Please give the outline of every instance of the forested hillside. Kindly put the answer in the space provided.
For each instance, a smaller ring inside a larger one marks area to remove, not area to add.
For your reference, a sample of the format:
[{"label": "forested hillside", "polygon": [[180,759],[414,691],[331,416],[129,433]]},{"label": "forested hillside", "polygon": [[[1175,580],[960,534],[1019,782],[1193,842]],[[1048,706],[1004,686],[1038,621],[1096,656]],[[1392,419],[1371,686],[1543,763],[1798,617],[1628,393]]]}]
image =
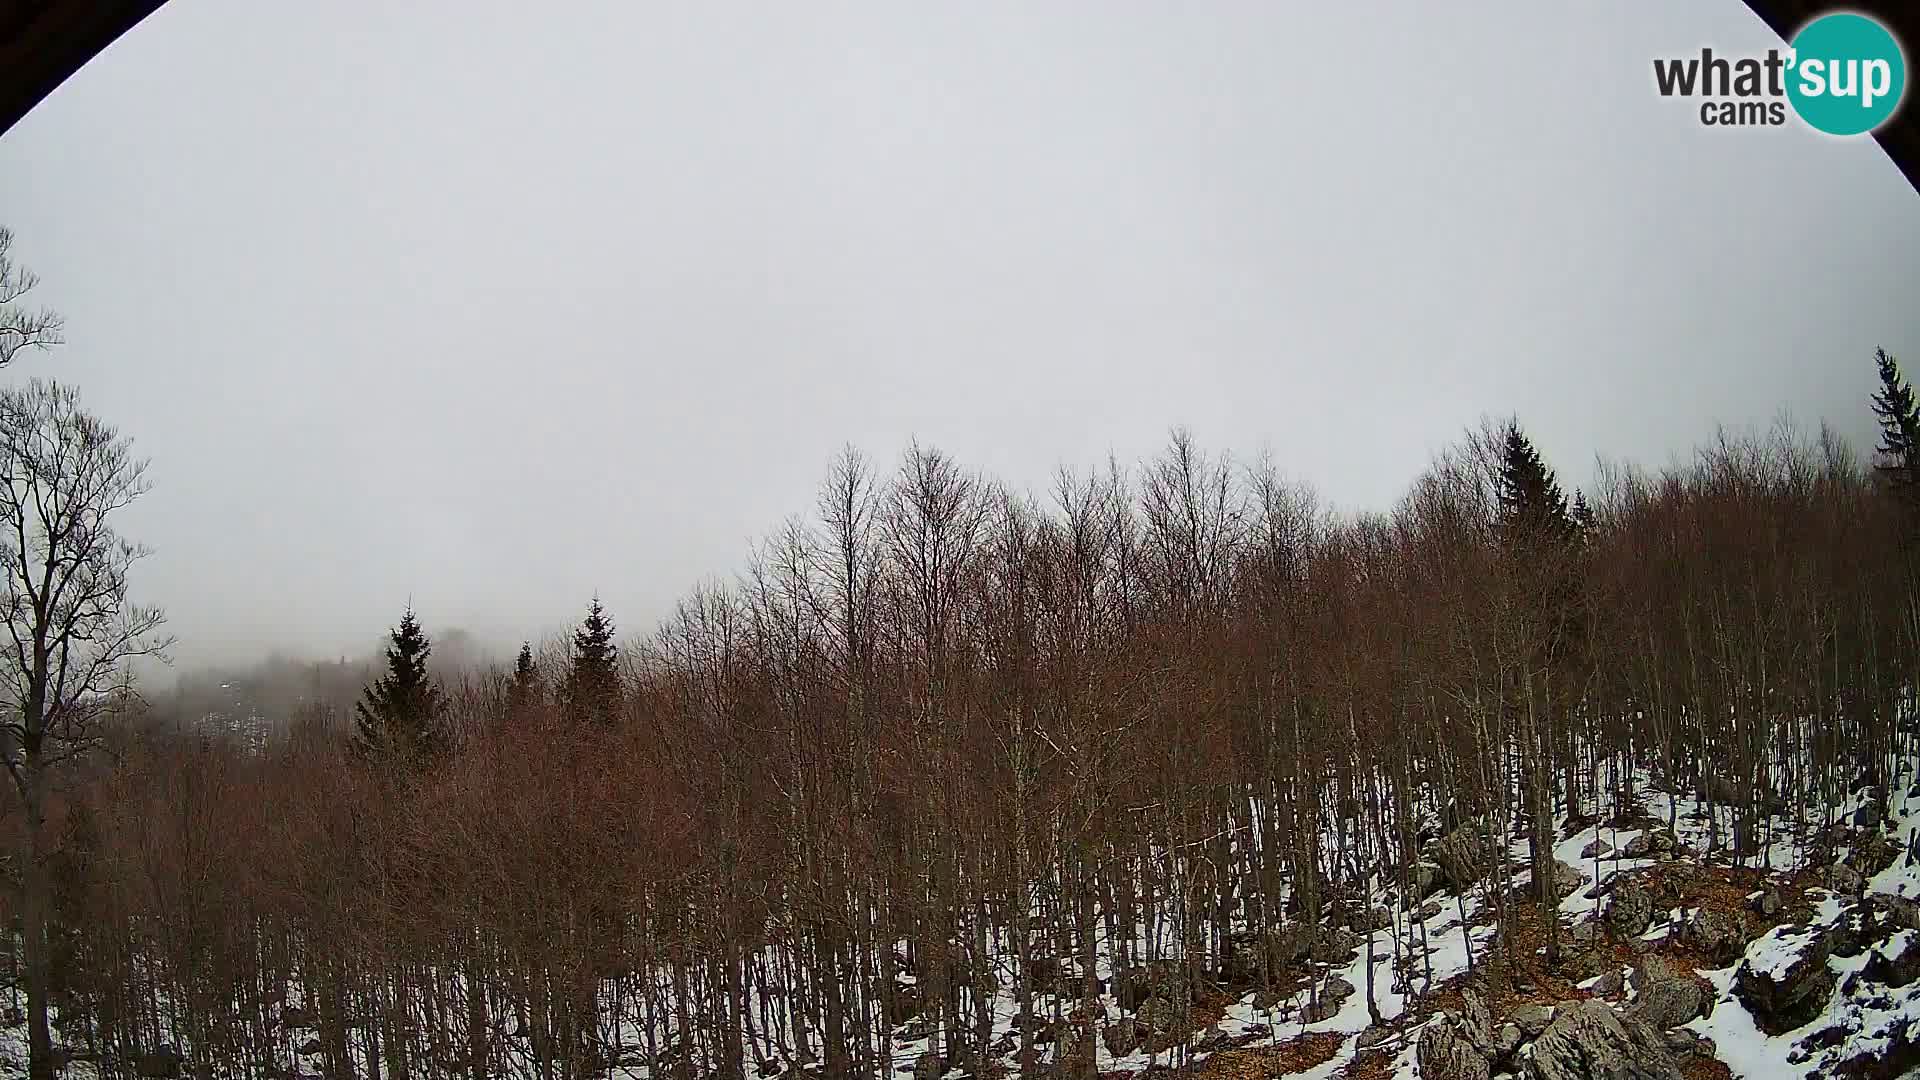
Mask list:
[{"label": "forested hillside", "polygon": [[[1532,1028],[1518,1009],[1605,995],[1656,929],[1709,983],[1775,921],[1840,919],[1844,901],[1915,860],[1902,836],[1920,671],[1920,463],[1911,401],[1889,364],[1885,451],[1872,457],[1824,432],[1718,437],[1663,472],[1616,466],[1580,493],[1566,492],[1518,425],[1489,424],[1440,457],[1389,514],[1335,514],[1272,467],[1211,454],[1182,432],[1152,461],[1062,472],[1049,491],[1016,492],[924,446],[885,466],[850,451],[831,464],[811,513],[768,537],[735,582],[698,587],[655,632],[622,642],[598,603],[570,647],[483,679],[440,682],[413,614],[395,632],[387,670],[354,713],[312,714],[262,747],[143,724],[134,709],[73,770],[52,805],[57,1041],[103,1075],[675,1077],[1107,1074],[1200,1062],[1259,1071],[1551,1076],[1547,1046],[1566,1023],[1615,1024],[1568,1007]],[[1690,1061],[1677,1044],[1649,1057],[1648,1077]],[[1513,1045],[1482,1045],[1510,1013]],[[1686,914],[1726,907],[1733,929]]]}]

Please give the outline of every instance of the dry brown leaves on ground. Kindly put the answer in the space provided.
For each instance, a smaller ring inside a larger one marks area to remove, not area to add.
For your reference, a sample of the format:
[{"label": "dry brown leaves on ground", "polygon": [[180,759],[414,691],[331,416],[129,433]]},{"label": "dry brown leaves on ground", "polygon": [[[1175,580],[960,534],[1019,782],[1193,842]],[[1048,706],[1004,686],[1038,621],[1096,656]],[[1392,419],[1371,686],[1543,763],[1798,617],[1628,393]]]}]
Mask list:
[{"label": "dry brown leaves on ground", "polygon": [[[1652,865],[1643,872],[1656,895],[1676,906],[1707,909],[1734,915],[1750,925],[1755,923],[1780,924],[1804,917],[1812,912],[1813,904],[1805,895],[1807,888],[1818,883],[1815,875],[1804,871],[1790,875],[1751,868],[1703,865],[1690,860],[1677,859]],[[1783,901],[1780,910],[1772,916],[1760,916],[1748,899],[1752,894],[1770,888],[1777,892]]]},{"label": "dry brown leaves on ground", "polygon": [[1392,1080],[1393,1075],[1392,1066],[1394,1054],[1379,1049],[1368,1049],[1358,1053],[1352,1062],[1339,1074],[1340,1080]]},{"label": "dry brown leaves on ground", "polygon": [[1312,1032],[1273,1046],[1223,1051],[1212,1055],[1194,1067],[1193,1075],[1208,1080],[1265,1080],[1301,1072],[1324,1063],[1334,1057],[1346,1040],[1346,1036],[1332,1032]]},{"label": "dry brown leaves on ground", "polygon": [[1695,1058],[1680,1067],[1681,1075],[1688,1080],[1731,1080],[1732,1076],[1730,1068],[1724,1063],[1716,1059],[1707,1059]]}]

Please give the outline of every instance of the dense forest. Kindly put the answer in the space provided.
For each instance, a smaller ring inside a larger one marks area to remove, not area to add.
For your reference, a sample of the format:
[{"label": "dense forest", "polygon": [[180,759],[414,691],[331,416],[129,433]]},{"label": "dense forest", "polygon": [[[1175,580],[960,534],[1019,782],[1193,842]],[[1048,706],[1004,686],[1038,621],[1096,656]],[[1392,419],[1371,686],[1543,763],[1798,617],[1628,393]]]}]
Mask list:
[{"label": "dense forest", "polygon": [[[49,1000],[62,1053],[93,1057],[104,1075],[281,1075],[301,1061],[329,1076],[600,1077],[621,1066],[681,1080],[809,1072],[831,1077],[1096,1071],[1093,1045],[1126,1013],[1146,1032],[1177,1031],[1200,995],[1155,987],[1276,987],[1357,931],[1391,930],[1395,961],[1360,989],[1367,1003],[1426,990],[1420,959],[1441,890],[1484,897],[1494,934],[1466,942],[1470,966],[1491,985],[1548,977],[1571,949],[1550,851],[1566,823],[1643,816],[1654,792],[1684,792],[1716,810],[1700,861],[1748,868],[1813,849],[1849,794],[1892,790],[1889,763],[1915,748],[1910,699],[1920,670],[1920,423],[1897,365],[1882,357],[1882,444],[1871,458],[1826,431],[1717,436],[1681,466],[1606,468],[1586,491],[1566,493],[1517,422],[1488,422],[1435,461],[1388,514],[1335,514],[1269,464],[1212,455],[1183,430],[1151,461],[1061,471],[1047,492],[1017,492],[926,446],[885,467],[850,449],[830,464],[812,513],[767,538],[734,583],[701,586],[651,635],[621,640],[598,601],[564,648],[525,649],[511,670],[442,679],[413,612],[394,629],[385,664],[351,709],[304,702],[264,740],[168,721],[122,692],[52,787],[45,810]],[[21,807],[9,804],[12,851],[29,850]],[[1185,1042],[1146,1034],[1149,1050],[1177,1061]],[[1518,876],[1488,851],[1529,851]]]}]

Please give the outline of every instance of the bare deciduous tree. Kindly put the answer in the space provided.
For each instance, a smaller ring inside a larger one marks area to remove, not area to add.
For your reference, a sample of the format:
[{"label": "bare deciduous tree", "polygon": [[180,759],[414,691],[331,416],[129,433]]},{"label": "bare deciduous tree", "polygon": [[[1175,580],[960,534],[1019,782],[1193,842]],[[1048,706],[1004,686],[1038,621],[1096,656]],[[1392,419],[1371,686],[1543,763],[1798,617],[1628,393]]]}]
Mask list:
[{"label": "bare deciduous tree", "polygon": [[12,715],[0,728],[0,753],[22,799],[29,839],[22,900],[29,1011],[31,1071],[36,1080],[53,1075],[48,1024],[47,908],[50,890],[45,812],[53,770],[85,749],[98,731],[98,720],[129,678],[129,661],[141,656],[162,656],[169,642],[157,634],[164,618],[159,610],[130,603],[128,572],[148,551],[117,536],[108,519],[147,490],[145,462],[132,456],[129,440],[82,408],[73,388],[37,380],[0,393],[0,555],[10,643],[4,664]]},{"label": "bare deciduous tree", "polygon": [[0,366],[7,364],[21,351],[34,348],[45,349],[61,341],[62,319],[55,313],[47,310],[26,308],[20,301],[38,284],[38,277],[29,269],[14,262],[9,254],[13,238],[9,229],[0,226]]}]

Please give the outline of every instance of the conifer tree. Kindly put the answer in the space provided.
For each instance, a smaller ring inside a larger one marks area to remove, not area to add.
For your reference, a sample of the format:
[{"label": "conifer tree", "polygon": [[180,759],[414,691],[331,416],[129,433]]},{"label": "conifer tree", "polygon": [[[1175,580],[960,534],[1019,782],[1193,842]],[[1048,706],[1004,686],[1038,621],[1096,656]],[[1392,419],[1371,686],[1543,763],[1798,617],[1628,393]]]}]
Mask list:
[{"label": "conifer tree", "polygon": [[1579,592],[1578,549],[1593,514],[1578,492],[1573,506],[1569,505],[1554,474],[1516,422],[1509,422],[1505,433],[1496,488],[1499,539],[1510,561],[1509,570],[1535,598],[1530,606],[1538,615],[1544,661],[1551,666],[1573,646],[1577,627],[1574,610]]},{"label": "conifer tree", "polygon": [[521,719],[544,699],[544,687],[536,664],[533,658],[529,642],[524,642],[517,656],[513,676],[508,688],[508,704],[510,716]]},{"label": "conifer tree", "polygon": [[1557,964],[1560,954],[1552,848],[1551,750],[1560,740],[1562,707],[1550,689],[1572,650],[1578,629],[1576,606],[1579,593],[1575,555],[1581,528],[1554,475],[1516,422],[1509,422],[1502,447],[1497,489],[1499,537],[1508,557],[1508,572],[1518,593],[1514,607],[1523,668],[1515,682],[1521,698],[1512,704],[1521,750],[1521,775],[1535,897],[1545,929],[1548,963]]},{"label": "conifer tree", "polygon": [[432,648],[411,607],[407,608],[398,627],[390,632],[391,645],[387,651],[388,673],[365,688],[362,701],[356,705],[355,746],[368,756],[418,763],[433,757],[441,747],[440,725],[445,704],[443,694],[430,680],[427,663]]},{"label": "conifer tree", "polygon": [[1550,549],[1575,535],[1575,521],[1556,478],[1516,422],[1509,422],[1506,432],[1497,491],[1502,536],[1509,548],[1537,555],[1543,546]]},{"label": "conifer tree", "polygon": [[622,692],[616,663],[617,651],[613,643],[614,625],[597,597],[592,602],[588,614],[574,634],[572,665],[561,691],[561,698],[570,719],[579,722],[590,722],[604,726],[612,726],[620,711]]},{"label": "conifer tree", "polygon": [[1569,516],[1577,538],[1583,542],[1591,538],[1595,523],[1593,513],[1582,492],[1576,490]]},{"label": "conifer tree", "polygon": [[1878,448],[1883,460],[1876,466],[1894,488],[1911,500],[1920,499],[1920,417],[1912,385],[1903,377],[1896,360],[1880,347],[1875,353],[1881,387],[1873,396],[1872,407],[1882,431]]}]

